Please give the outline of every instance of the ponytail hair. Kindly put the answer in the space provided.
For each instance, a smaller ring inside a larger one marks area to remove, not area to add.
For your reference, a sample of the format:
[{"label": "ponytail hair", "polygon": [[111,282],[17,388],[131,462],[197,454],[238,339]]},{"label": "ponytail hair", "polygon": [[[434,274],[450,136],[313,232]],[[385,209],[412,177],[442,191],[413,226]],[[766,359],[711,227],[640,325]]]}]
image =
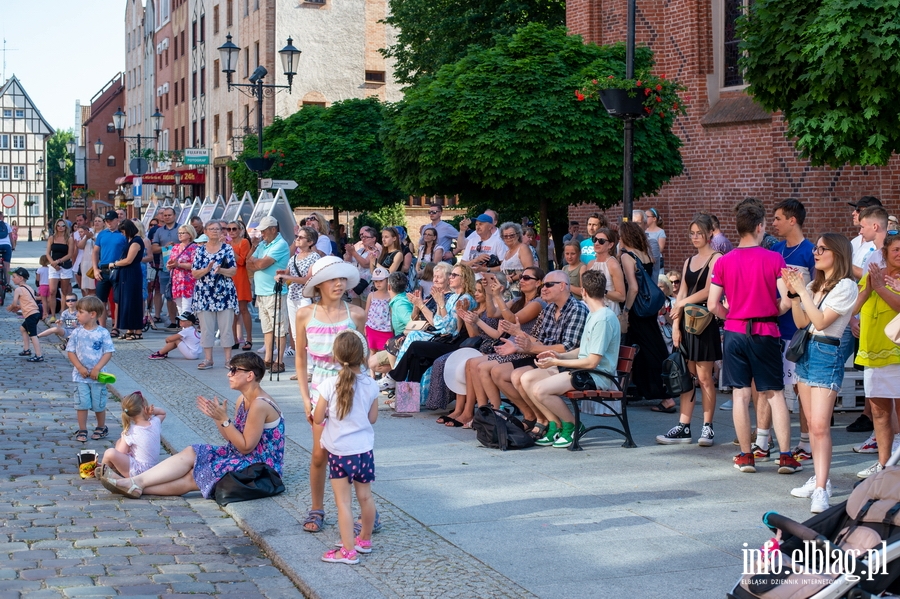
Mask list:
[{"label": "ponytail hair", "polygon": [[123,398],[121,402],[122,410],[122,422],[123,434],[127,433],[135,418],[143,411],[146,405],[146,401],[139,391],[131,394]]},{"label": "ponytail hair", "polygon": [[342,367],[337,376],[336,393],[336,413],[338,420],[342,420],[352,410],[356,375],[352,369],[361,367],[366,362],[366,348],[365,341],[360,333],[351,329],[340,332],[336,337],[332,351],[334,359]]}]

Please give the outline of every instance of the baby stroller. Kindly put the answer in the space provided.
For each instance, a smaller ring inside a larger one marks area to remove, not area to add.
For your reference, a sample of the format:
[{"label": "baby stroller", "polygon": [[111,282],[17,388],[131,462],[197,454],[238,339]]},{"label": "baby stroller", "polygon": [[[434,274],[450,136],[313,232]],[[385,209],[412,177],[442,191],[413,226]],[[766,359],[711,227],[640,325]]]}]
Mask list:
[{"label": "baby stroller", "polygon": [[153,303],[154,293],[160,292],[159,273],[159,269],[151,267],[153,270],[152,277],[148,277],[147,290],[147,298],[145,302],[145,312],[142,325],[142,331],[146,332],[151,329],[155,331],[159,330],[156,326],[156,322],[153,313]]},{"label": "baby stroller", "polygon": [[900,459],[900,449],[889,460],[885,469],[858,484],[846,502],[834,506],[801,524],[771,511],[763,516],[763,523],[782,536],[780,550],[765,555],[767,546],[762,551],[744,549],[744,574],[726,598],[733,599],[864,599],[880,597],[900,597],[900,476],[900,467],[894,466]]}]

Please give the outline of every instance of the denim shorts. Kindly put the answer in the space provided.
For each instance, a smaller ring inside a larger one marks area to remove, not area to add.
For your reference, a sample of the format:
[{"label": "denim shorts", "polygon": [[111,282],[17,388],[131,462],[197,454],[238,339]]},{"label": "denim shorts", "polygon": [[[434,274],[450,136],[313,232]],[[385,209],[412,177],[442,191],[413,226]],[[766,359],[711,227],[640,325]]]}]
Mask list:
[{"label": "denim shorts", "polygon": [[795,370],[799,382],[811,387],[825,388],[837,392],[841,390],[844,374],[845,353],[843,347],[817,341],[817,336],[813,335],[807,345],[805,353],[797,364]]},{"label": "denim shorts", "polygon": [[90,410],[94,412],[104,412],[106,408],[108,393],[106,384],[98,383],[76,383],[75,400],[75,410]]},{"label": "denim shorts", "polygon": [[370,483],[375,480],[374,467],[374,459],[373,450],[364,453],[345,456],[336,455],[329,452],[328,459],[330,479],[348,478],[350,483],[356,481],[362,483]]}]

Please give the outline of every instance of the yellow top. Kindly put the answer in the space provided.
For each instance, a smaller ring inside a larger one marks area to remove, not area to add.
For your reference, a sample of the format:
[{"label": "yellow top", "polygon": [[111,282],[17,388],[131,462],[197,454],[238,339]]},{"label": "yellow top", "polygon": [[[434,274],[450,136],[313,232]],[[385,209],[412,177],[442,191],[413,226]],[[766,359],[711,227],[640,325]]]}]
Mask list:
[{"label": "yellow top", "polygon": [[[895,345],[884,333],[884,329],[897,314],[877,293],[872,292],[861,307],[860,314],[860,344],[856,359],[856,363],[865,367],[876,368],[900,363],[900,346]],[[860,292],[864,291],[868,276],[868,272],[859,282]],[[888,288],[893,293],[900,295],[892,289]]]}]

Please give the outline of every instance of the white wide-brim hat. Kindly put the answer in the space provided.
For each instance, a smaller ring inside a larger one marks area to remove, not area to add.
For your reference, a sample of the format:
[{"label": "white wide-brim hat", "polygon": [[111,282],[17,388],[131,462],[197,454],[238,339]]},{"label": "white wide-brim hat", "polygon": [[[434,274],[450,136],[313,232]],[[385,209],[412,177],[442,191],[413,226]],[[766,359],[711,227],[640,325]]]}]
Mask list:
[{"label": "white wide-brim hat", "polygon": [[347,278],[347,290],[352,289],[360,282],[360,277],[358,268],[350,264],[335,256],[326,256],[316,261],[311,267],[312,275],[303,288],[303,296],[307,298],[313,298],[316,292],[316,286],[326,281],[341,278]]},{"label": "white wide-brim hat", "polygon": [[466,392],[466,382],[465,365],[468,360],[480,357],[484,354],[473,348],[462,348],[451,353],[444,367],[444,382],[450,390],[459,395],[464,395]]}]

